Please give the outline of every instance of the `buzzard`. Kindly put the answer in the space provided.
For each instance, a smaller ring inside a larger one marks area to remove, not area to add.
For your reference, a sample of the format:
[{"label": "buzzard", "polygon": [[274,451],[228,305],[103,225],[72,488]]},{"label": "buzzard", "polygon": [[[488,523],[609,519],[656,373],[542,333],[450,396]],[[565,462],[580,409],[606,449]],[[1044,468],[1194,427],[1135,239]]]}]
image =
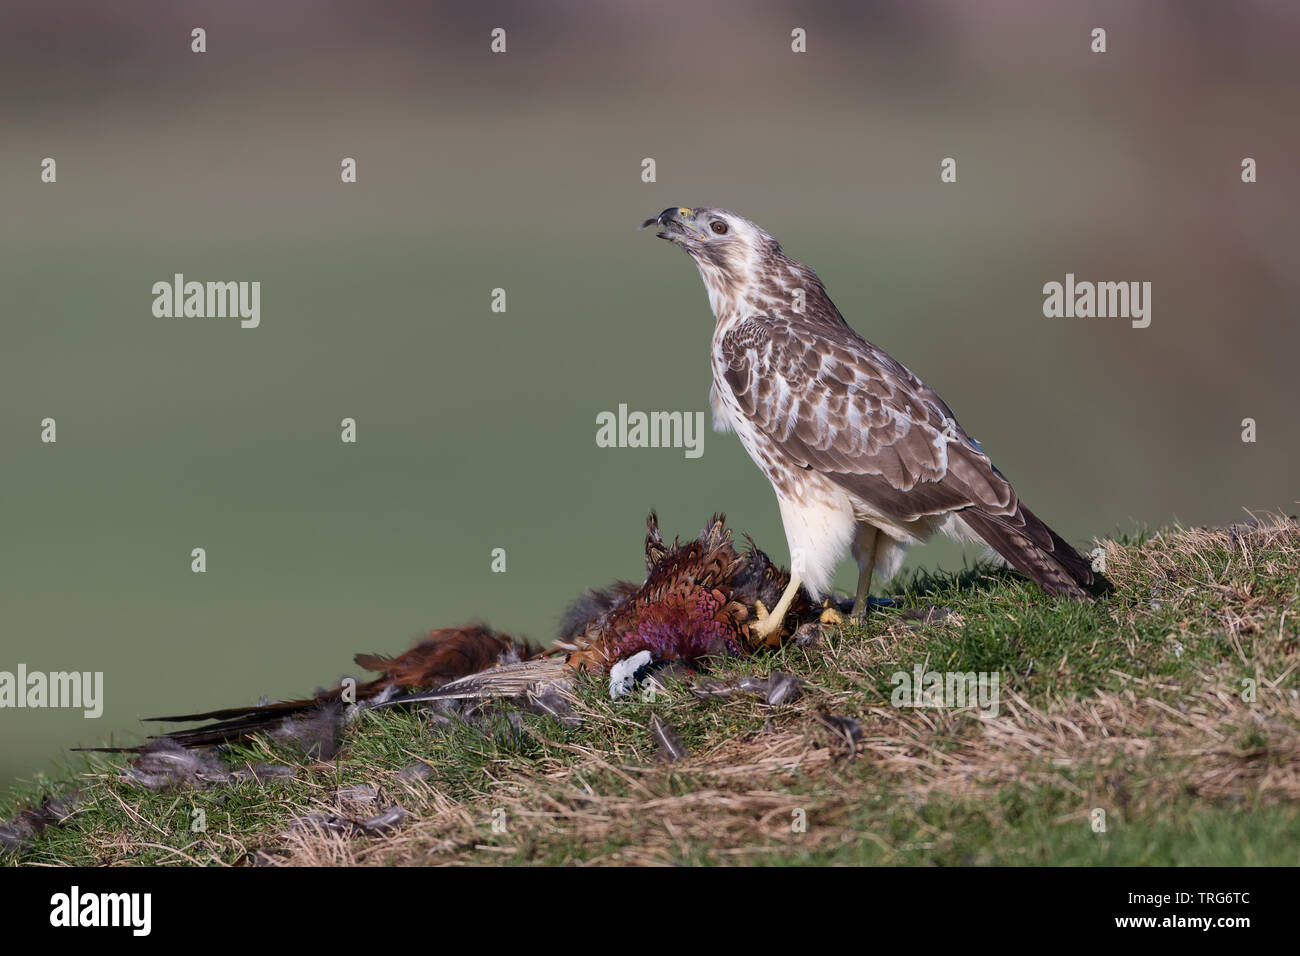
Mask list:
[{"label": "buzzard", "polygon": [[792,577],[778,604],[754,626],[759,634],[778,629],[801,584],[816,600],[828,592],[836,564],[851,550],[860,569],[853,614],[862,617],[874,572],[892,578],[907,547],[940,531],[963,541],[982,541],[1050,594],[1086,597],[1111,587],[1082,556],[1020,502],[1015,491],[932,388],[896,360],[855,332],[841,315],[813,270],[787,257],[776,240],[752,221],[724,209],[671,207],[641,225],[683,249],[698,266],[717,322],[711,345],[714,429],[734,432],[775,490],[791,556]]}]

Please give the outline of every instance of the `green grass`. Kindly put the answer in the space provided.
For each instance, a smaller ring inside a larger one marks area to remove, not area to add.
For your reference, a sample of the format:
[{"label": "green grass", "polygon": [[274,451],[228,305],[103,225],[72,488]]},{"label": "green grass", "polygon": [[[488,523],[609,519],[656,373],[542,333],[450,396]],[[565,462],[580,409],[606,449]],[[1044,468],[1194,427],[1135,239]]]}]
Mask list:
[{"label": "green grass", "polygon": [[[805,683],[802,697],[773,708],[748,695],[698,701],[683,680],[667,680],[655,699],[608,700],[603,680],[580,678],[573,689],[584,724],[576,729],[500,702],[471,717],[432,722],[423,712],[371,711],[349,728],[337,761],[305,763],[260,741],[230,750],[231,769],[281,764],[295,768],[291,778],[150,793],[124,778],[116,759],[96,758],[10,797],[5,817],[44,795],[80,787],[83,802],[62,825],[50,826],[5,858],[10,864],[361,863],[648,863],[1179,865],[1296,864],[1300,830],[1300,593],[1300,531],[1294,521],[1271,521],[1222,531],[1176,531],[1107,546],[1108,571],[1118,591],[1098,605],[1051,599],[1012,574],[978,567],[958,575],[914,575],[890,585],[898,606],[874,612],[866,626],[829,627],[814,647],[788,646],[717,666],[708,679],[791,672]],[[971,710],[891,708],[892,673],[926,670],[997,673],[1002,684],[998,716],[986,721]],[[312,811],[360,822],[395,803],[409,815],[388,833],[336,832],[293,824]],[[677,764],[659,761],[648,725],[655,714],[676,729],[691,753]],[[825,714],[855,719],[862,731],[853,747],[827,727]],[[421,764],[431,769],[425,780],[399,779],[402,769]],[[375,800],[349,801],[352,785],[376,787]],[[915,616],[937,606],[950,614],[928,625]],[[196,808],[206,813],[206,832],[190,830]]]}]

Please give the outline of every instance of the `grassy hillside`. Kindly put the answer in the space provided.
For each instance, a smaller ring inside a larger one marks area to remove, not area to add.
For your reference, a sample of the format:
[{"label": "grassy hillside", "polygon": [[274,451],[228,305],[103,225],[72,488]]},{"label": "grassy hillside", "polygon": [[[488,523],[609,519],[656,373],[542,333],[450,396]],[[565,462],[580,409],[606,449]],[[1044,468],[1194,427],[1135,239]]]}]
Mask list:
[{"label": "grassy hillside", "polygon": [[[337,760],[313,763],[261,742],[192,765],[191,786],[149,790],[112,758],[96,759],[36,793],[15,794],[3,811],[10,864],[438,864],[443,863],[1296,864],[1300,831],[1300,523],[1272,518],[1219,530],[1170,530],[1134,542],[1105,542],[1107,570],[1118,592],[1098,606],[1053,600],[1008,573],[981,568],[955,577],[915,577],[892,585],[900,604],[874,612],[866,627],[826,627],[818,639],[665,683],[653,696],[610,702],[603,681],[579,680],[568,721],[498,702],[472,714],[382,711],[363,714],[347,731]],[[978,707],[892,707],[893,674],[920,670],[998,674],[998,714],[982,717]],[[741,678],[793,674],[802,692],[769,704],[762,684],[737,685]]]}]

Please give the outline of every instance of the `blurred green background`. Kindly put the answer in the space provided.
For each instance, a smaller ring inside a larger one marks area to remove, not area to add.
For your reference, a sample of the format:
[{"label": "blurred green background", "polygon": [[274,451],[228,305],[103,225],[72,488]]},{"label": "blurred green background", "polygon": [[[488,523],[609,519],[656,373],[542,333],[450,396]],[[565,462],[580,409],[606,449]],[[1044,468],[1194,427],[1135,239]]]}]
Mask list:
[{"label": "blurred green background", "polygon": [[[1270,3],[1034,3],[632,4],[143,3],[97,9],[66,2],[6,6],[0,17],[0,275],[4,296],[0,375],[0,670],[103,670],[107,706],[97,722],[68,711],[0,710],[0,788],[49,768],[70,745],[139,741],[143,716],[301,694],[351,672],[354,651],[398,652],[425,629],[475,619],[547,641],[565,604],[585,587],[640,574],[643,515],[653,505],[670,533],[691,534],[717,509],[784,562],[786,547],[772,491],[733,436],[708,435],[698,461],[675,449],[598,449],[595,418],[604,409],[707,411],[711,317],[699,277],[684,255],[633,227],[669,204],[727,206],[759,222],[820,274],[850,323],[932,383],[1036,510],[1075,543],[1145,524],[1230,522],[1252,509],[1294,509],[1297,465],[1297,183],[1300,7]],[[154,319],[150,286],[178,272],[191,279],[262,281],[262,327],[244,331],[235,319]],[[1153,324],[1043,318],[1041,286],[1070,272],[1082,279],[1152,281]],[[909,564],[960,566],[962,552],[942,543],[914,551]],[[489,31],[506,27],[508,53],[489,55]],[[1240,183],[1241,157],[1258,159],[1260,182]],[[359,183],[339,183],[342,157],[357,158]],[[1091,27],[1108,29],[1108,53],[1089,52]],[[939,161],[957,158],[958,183],[939,183]],[[358,420],[358,444],[339,442],[341,418]],[[40,420],[58,419],[58,444],[40,443]],[[206,27],[208,53],[189,52],[193,26]],[[792,28],[808,30],[808,53],[790,53]],[[57,185],[38,179],[45,156],[58,160]],[[207,549],[208,573],[191,573],[191,548]],[[1240,441],[1242,418],[1258,420],[1258,443]],[[508,312],[489,311],[492,288],[507,289]],[[640,182],[642,158],[657,160],[658,182]],[[496,547],[507,549],[507,573],[489,570]]]}]

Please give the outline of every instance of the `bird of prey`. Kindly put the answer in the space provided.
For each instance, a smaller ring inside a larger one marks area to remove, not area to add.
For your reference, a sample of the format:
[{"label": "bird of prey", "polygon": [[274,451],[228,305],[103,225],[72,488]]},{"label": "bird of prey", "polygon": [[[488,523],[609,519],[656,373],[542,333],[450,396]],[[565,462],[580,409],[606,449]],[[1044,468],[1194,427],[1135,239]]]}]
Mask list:
[{"label": "bird of prey", "polygon": [[848,325],[813,270],[787,257],[776,240],[756,224],[725,209],[672,207],[641,224],[685,251],[699,268],[716,321],[711,350],[712,372],[711,404],[716,431],[734,431],[775,490],[791,556],[792,578],[780,601],[756,627],[758,633],[777,629],[801,585],[816,599],[829,591],[835,566],[851,550],[859,569],[854,615],[865,613],[873,572],[889,579],[897,571],[907,547],[941,531],[962,541],[981,541],[1050,594],[1084,597],[1109,589],[1109,583],[1065,541],[1021,503],[1015,491],[931,387]]},{"label": "bird of prey", "polygon": [[[775,565],[749,540],[747,550],[737,550],[723,515],[714,515],[695,539],[665,543],[653,511],[649,514],[644,548],[647,575],[640,585],[622,580],[605,589],[590,589],[568,607],[553,647],[547,650],[476,623],[432,631],[401,656],[357,654],[355,663],[380,675],[374,680],[323,690],[308,698],[155,718],[159,722],[208,721],[201,726],[173,731],[138,747],[85,748],[108,752],[156,753],[160,745],[191,749],[223,745],[263,733],[321,755],[335,752],[346,707],[526,696],[528,692],[580,672],[605,673],[616,664],[647,650],[654,661],[694,664],[704,658],[746,654],[762,646],[778,644],[793,633],[769,629],[760,635],[753,630],[758,608],[775,606],[789,586],[790,573]],[[800,594],[789,611],[795,623],[816,624],[837,616]]]}]

